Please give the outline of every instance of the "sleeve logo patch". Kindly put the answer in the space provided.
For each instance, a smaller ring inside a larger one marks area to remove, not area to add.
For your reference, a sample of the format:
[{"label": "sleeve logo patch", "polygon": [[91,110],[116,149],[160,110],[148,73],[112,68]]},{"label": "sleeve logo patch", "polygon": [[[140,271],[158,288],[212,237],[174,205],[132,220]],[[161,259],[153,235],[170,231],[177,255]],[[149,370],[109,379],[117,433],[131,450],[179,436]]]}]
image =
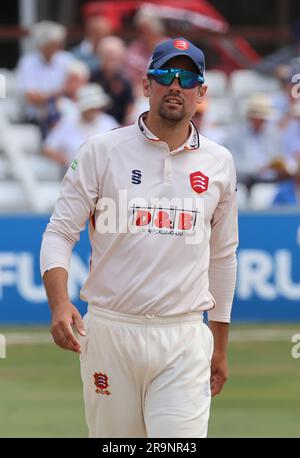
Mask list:
[{"label": "sleeve logo patch", "polygon": [[71,165],[70,167],[75,171],[78,165],[78,160],[74,160]]}]

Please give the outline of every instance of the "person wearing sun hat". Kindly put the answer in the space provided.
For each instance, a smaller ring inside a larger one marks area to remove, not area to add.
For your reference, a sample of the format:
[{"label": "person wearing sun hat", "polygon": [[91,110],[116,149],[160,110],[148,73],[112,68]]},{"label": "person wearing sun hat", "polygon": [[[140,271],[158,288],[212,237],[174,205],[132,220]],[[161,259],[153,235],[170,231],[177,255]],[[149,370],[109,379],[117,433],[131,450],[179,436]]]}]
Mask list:
[{"label": "person wearing sun hat", "polygon": [[235,162],[237,171],[238,181],[246,185],[249,189],[257,182],[267,182],[275,180],[283,170],[282,155],[280,139],[280,132],[278,126],[278,111],[273,107],[271,98],[267,94],[257,93],[252,95],[244,102],[244,110],[240,117],[240,122],[234,124],[229,130],[227,137],[224,142],[225,146],[229,148],[233,155]]},{"label": "person wearing sun hat", "polygon": [[88,138],[115,128],[119,125],[113,117],[102,111],[109,105],[110,99],[100,86],[96,84],[89,84],[79,89],[77,97],[77,107],[78,111],[77,115],[67,116],[61,119],[58,123],[52,130],[45,140],[43,146],[43,153],[48,157],[54,160],[65,167],[69,166],[75,157],[78,149]]}]

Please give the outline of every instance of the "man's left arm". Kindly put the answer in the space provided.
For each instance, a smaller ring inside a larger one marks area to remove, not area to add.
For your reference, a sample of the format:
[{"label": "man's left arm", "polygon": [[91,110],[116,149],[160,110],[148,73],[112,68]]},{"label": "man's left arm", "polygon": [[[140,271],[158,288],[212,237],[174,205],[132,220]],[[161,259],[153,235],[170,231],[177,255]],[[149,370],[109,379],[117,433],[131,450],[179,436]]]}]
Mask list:
[{"label": "man's left arm", "polygon": [[209,283],[210,291],[216,301],[216,305],[214,309],[208,312],[209,325],[214,337],[214,349],[211,364],[211,390],[212,396],[216,395],[220,393],[228,377],[227,354],[228,338],[232,304],[236,281],[236,272],[237,268],[236,253],[238,242],[237,206],[236,195],[236,175],[232,155],[227,157],[227,167],[225,168],[227,179],[227,185],[212,218],[211,225],[210,254],[209,277]]}]

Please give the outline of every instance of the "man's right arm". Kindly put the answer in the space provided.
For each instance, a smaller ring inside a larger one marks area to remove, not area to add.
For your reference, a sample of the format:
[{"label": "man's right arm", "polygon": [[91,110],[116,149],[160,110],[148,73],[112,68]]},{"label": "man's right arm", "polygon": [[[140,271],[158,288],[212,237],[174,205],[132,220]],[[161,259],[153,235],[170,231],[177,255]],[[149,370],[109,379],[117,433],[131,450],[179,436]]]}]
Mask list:
[{"label": "man's right arm", "polygon": [[98,175],[92,145],[88,142],[81,147],[78,158],[69,169],[63,181],[59,198],[57,202],[52,216],[43,237],[40,257],[41,275],[43,279],[52,315],[52,323],[51,330],[55,343],[61,347],[76,352],[80,352],[80,345],[73,332],[72,325],[76,328],[80,335],[84,335],[84,329],[80,314],[76,308],[70,301],[67,289],[68,274],[73,247],[78,240],[80,233],[85,227],[86,222],[90,215],[94,213],[99,196]]}]

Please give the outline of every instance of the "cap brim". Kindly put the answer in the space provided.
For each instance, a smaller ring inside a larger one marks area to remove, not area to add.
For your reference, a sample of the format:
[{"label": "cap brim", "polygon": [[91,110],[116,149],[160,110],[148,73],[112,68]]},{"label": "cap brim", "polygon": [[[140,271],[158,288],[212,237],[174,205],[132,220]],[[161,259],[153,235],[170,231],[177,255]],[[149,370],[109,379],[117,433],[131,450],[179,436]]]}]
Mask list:
[{"label": "cap brim", "polygon": [[189,58],[195,65],[197,68],[199,72],[201,68],[201,76],[203,76],[203,70],[193,58],[187,53],[183,51],[179,52],[175,52],[166,56],[165,56],[160,59],[153,65],[153,62],[151,68],[155,68],[158,69],[167,62],[174,57],[181,56],[185,56]]}]

